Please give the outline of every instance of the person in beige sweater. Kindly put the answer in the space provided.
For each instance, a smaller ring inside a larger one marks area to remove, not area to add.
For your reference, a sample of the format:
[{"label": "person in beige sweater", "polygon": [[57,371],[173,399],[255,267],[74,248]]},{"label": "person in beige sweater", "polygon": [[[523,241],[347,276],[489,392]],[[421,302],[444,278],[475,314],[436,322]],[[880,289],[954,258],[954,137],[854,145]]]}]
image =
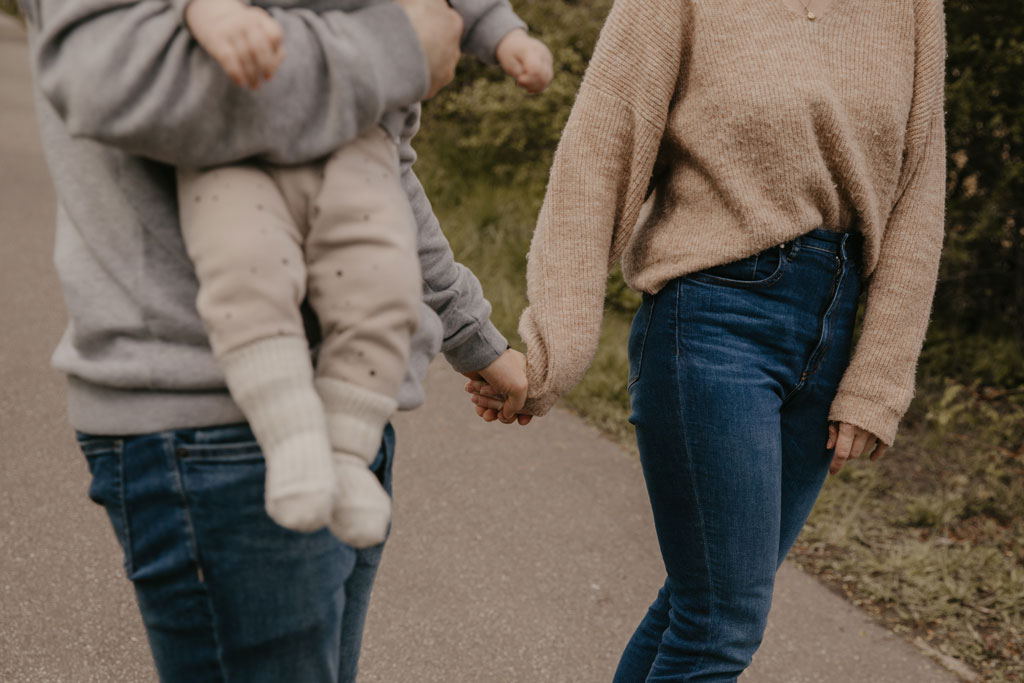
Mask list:
[{"label": "person in beige sweater", "polygon": [[[776,571],[810,512],[827,472],[864,453],[877,459],[891,443],[914,390],[915,367],[927,326],[943,238],[945,180],[944,97],[944,18],[941,0],[715,0],[617,0],[604,27],[559,146],[527,263],[528,306],[519,329],[528,348],[529,414],[542,415],[584,375],[597,347],[609,267],[620,261],[628,285],[644,293],[629,342],[632,417],[668,576],[622,656],[615,681],[734,681],[748,665],[762,638]],[[492,421],[503,404],[484,384],[470,385],[479,414]],[[850,357],[861,287],[867,292],[862,331]]]}]

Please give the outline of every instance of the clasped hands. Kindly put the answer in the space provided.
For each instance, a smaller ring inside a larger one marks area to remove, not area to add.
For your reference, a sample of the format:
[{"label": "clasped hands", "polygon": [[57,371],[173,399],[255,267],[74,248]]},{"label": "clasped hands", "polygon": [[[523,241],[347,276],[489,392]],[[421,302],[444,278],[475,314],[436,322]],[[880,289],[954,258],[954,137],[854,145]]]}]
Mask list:
[{"label": "clasped hands", "polygon": [[499,421],[506,424],[527,425],[533,417],[524,407],[529,386],[526,371],[527,363],[526,358],[522,353],[510,348],[484,369],[478,371],[462,373],[469,379],[464,389],[470,394],[478,415],[487,422]]}]

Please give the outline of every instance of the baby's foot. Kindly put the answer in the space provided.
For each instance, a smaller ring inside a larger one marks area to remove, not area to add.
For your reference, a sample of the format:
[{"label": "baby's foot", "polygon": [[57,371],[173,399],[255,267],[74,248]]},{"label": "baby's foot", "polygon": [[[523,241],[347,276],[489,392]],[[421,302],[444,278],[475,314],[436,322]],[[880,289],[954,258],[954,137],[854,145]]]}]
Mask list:
[{"label": "baby's foot", "polygon": [[331,462],[326,434],[312,432],[295,435],[275,445],[272,450],[267,452],[267,466],[265,500],[266,509],[270,517],[281,526],[300,532],[313,532],[326,526],[331,520],[335,491],[332,479]]},{"label": "baby's foot", "polygon": [[336,492],[329,528],[335,536],[345,543],[355,548],[366,548],[383,543],[386,538],[391,515],[391,499],[365,461],[358,456],[335,452],[334,456],[336,487]]}]

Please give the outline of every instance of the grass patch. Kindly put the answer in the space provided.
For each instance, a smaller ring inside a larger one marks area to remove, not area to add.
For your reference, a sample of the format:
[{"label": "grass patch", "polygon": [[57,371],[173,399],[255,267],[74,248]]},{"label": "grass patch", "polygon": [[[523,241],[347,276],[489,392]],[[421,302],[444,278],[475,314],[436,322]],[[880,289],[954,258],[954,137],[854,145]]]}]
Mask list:
[{"label": "grass patch", "polygon": [[898,632],[919,637],[939,651],[963,661],[981,673],[984,681],[1024,681],[1024,495],[1024,392],[992,392],[951,383],[946,386],[926,386],[920,392],[896,447],[879,463],[854,462],[826,484],[821,497],[790,558],[820,576],[850,599]]}]

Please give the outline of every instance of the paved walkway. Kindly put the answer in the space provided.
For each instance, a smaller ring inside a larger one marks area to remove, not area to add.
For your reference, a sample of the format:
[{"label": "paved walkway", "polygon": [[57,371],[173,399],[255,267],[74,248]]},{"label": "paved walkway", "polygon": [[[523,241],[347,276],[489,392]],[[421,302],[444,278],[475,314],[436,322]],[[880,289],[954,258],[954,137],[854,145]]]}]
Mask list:
[{"label": "paved walkway", "polygon": [[[397,420],[399,438],[394,535],[387,549],[367,626],[361,681],[368,683],[594,683],[610,680],[619,652],[663,578],[641,474],[634,459],[568,412],[560,411],[525,428],[480,423],[460,391],[462,381],[442,363],[434,363],[428,381],[428,406]],[[39,151],[28,86],[25,49],[18,29],[0,19],[0,318],[5,322],[0,343],[0,682],[18,683],[154,682],[144,635],[105,514],[87,500],[88,474],[65,421],[62,378],[48,368],[48,357],[63,329],[64,312],[50,260],[55,199]],[[764,645],[744,680],[763,683],[943,683],[957,680],[904,641],[880,628],[804,573],[786,565],[780,573],[775,606]]]}]

